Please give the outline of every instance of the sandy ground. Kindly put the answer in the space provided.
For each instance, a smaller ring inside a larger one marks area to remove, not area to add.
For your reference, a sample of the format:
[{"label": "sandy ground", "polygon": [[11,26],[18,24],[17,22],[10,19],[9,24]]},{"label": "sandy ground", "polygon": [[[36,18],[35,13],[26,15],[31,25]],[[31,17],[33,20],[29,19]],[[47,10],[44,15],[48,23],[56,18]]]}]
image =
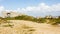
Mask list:
[{"label": "sandy ground", "polygon": [[9,24],[13,24],[15,25],[11,28],[12,27],[2,27],[0,24],[0,34],[60,34],[60,26],[59,25],[57,26],[53,26],[49,24],[47,24],[43,23],[45,24],[40,23],[42,24],[38,23],[29,21],[19,20],[10,20],[10,22],[13,22]]}]

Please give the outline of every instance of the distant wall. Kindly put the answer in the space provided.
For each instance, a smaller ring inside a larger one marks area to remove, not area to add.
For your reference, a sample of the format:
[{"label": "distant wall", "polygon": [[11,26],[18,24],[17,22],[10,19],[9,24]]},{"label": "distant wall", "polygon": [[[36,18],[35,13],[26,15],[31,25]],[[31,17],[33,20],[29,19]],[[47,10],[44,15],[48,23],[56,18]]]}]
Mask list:
[{"label": "distant wall", "polygon": [[10,11],[12,12],[8,12],[4,11],[3,13],[2,11],[2,17],[5,17],[3,18],[8,17],[7,13],[11,13],[10,14],[9,16],[11,17],[15,17],[19,15],[23,15],[21,13]]}]

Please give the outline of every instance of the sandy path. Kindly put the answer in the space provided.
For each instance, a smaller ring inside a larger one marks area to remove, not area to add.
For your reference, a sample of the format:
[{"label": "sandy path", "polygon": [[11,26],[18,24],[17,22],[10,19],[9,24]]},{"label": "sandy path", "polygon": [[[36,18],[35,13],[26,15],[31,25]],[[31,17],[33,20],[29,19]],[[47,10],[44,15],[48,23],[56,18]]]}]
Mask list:
[{"label": "sandy path", "polygon": [[19,20],[9,20],[13,23],[10,24],[14,24],[13,28],[9,27],[0,27],[0,34],[60,34],[60,27],[58,26],[54,26],[47,24],[41,24],[29,21]]}]

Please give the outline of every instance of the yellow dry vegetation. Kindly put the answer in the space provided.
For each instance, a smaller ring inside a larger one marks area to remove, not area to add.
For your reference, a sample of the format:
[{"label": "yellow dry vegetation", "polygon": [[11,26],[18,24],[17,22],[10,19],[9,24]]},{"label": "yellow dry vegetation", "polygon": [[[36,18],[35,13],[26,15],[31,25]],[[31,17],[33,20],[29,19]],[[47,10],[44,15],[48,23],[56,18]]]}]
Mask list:
[{"label": "yellow dry vegetation", "polygon": [[11,20],[9,21],[13,23],[10,23],[15,25],[11,28],[12,27],[4,27],[0,26],[0,34],[60,34],[60,25],[55,26],[49,25],[51,24],[41,23],[42,24],[38,23],[29,21],[19,20]]}]

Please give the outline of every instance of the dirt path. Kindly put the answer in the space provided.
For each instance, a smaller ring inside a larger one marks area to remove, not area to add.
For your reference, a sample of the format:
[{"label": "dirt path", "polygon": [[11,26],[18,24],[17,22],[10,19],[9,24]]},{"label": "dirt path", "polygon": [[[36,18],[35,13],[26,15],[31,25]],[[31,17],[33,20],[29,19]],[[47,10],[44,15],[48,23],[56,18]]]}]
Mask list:
[{"label": "dirt path", "polygon": [[10,23],[15,25],[11,28],[12,27],[1,27],[0,25],[0,34],[60,34],[60,26],[54,26],[47,24],[41,24],[29,21],[19,20],[9,20],[13,23]]}]

